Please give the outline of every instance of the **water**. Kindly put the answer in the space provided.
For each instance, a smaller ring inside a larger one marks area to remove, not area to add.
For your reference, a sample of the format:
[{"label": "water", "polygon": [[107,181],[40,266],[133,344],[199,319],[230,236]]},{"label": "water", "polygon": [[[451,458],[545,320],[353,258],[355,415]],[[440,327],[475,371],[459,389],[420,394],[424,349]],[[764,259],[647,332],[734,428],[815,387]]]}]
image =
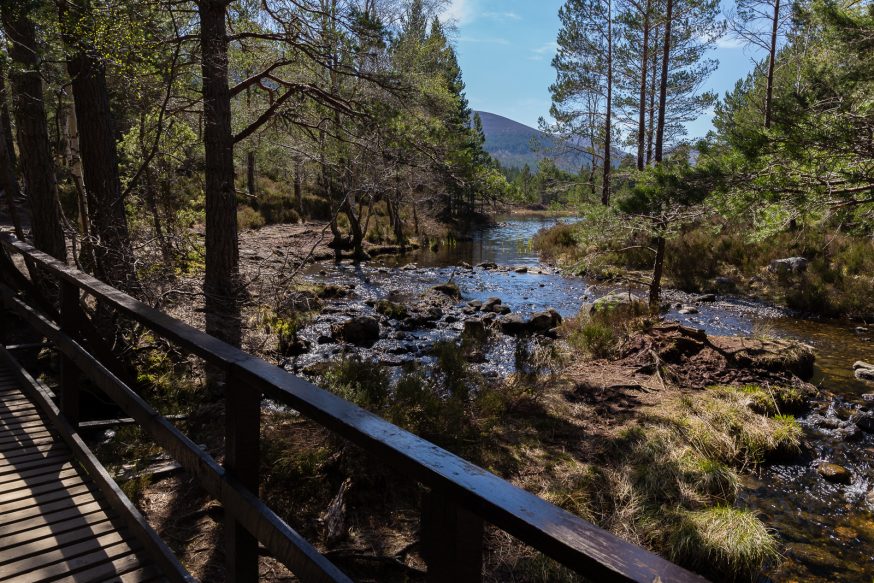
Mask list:
[{"label": "water", "polygon": [[[682,315],[675,305],[689,303],[693,298],[676,291],[667,295],[674,306],[665,316],[712,334],[731,335],[764,334],[792,338],[812,345],[817,350],[817,369],[813,382],[831,394],[801,420],[810,449],[799,463],[767,466],[746,480],[740,503],[759,512],[785,545],[785,557],[766,574],[775,581],[835,581],[874,583],[874,494],[869,494],[874,486],[874,437],[869,433],[852,442],[841,437],[839,427],[847,424],[846,417],[866,404],[861,395],[874,392],[874,387],[853,379],[852,365],[855,360],[874,362],[874,330],[860,334],[853,323],[803,320],[784,310],[745,299],[720,297],[718,302],[697,304],[698,314]],[[528,242],[539,230],[566,219],[538,218],[509,218],[497,226],[475,232],[470,240],[443,246],[436,251],[423,250],[400,257],[386,257],[361,266],[325,264],[313,266],[306,275],[314,283],[355,284],[356,300],[347,302],[342,313],[323,316],[303,334],[315,343],[317,336],[326,334],[330,324],[356,312],[373,313],[366,303],[390,296],[412,304],[431,286],[451,280],[458,284],[465,301],[498,296],[515,312],[524,315],[554,307],[565,317],[577,314],[582,304],[616,289],[612,285],[599,285],[560,273],[542,264]],[[383,338],[371,349],[353,349],[365,355],[379,355],[385,364],[398,364],[427,357],[427,349],[436,339],[457,337],[462,328],[461,322],[441,323],[432,328],[407,332],[404,339]],[[495,346],[483,366],[486,374],[504,374],[513,356],[512,340],[506,339]],[[848,486],[829,484],[814,470],[821,460],[841,464],[853,472],[853,483]],[[299,367],[332,357],[340,349],[330,344],[302,357],[292,366]],[[491,261],[510,269],[496,270],[458,268],[463,261],[471,265]],[[527,273],[516,273],[515,269],[525,267]]]}]

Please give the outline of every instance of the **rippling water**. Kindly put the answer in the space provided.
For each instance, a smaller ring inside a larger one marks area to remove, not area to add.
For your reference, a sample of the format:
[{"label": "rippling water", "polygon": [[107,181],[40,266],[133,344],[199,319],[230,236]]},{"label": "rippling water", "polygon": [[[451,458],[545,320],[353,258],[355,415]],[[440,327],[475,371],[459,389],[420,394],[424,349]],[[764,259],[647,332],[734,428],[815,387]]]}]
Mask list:
[{"label": "rippling water", "polygon": [[[870,494],[874,481],[874,436],[865,433],[858,441],[845,441],[831,428],[864,404],[861,394],[874,392],[874,386],[853,379],[852,365],[855,360],[874,362],[874,326],[866,333],[856,332],[856,324],[806,320],[793,317],[791,313],[750,300],[720,297],[718,302],[698,304],[698,314],[682,315],[672,308],[667,317],[714,334],[739,335],[762,333],[796,339],[812,345],[817,350],[817,371],[813,382],[835,395],[801,420],[810,449],[801,463],[768,466],[746,480],[746,489],[739,503],[759,511],[785,544],[785,559],[768,571],[773,581],[845,581],[851,583],[874,583],[874,495]],[[537,271],[541,270],[537,254],[530,249],[529,241],[538,230],[554,225],[559,219],[511,218],[495,227],[473,233],[472,240],[445,245],[435,252],[425,250],[401,257],[390,257],[361,266],[324,264],[312,267],[307,276],[317,282],[354,283],[360,300],[379,299],[394,291],[414,298],[433,285],[452,279],[458,284],[465,300],[499,297],[516,312],[526,314],[554,307],[564,316],[576,315],[582,303],[613,290],[610,286],[594,286],[584,280],[552,272],[528,273],[455,269],[461,261],[474,265],[485,261]],[[819,477],[814,468],[821,460],[845,465],[853,474],[853,483],[848,486],[830,484]],[[411,334],[412,353],[405,358],[416,358],[417,333],[423,345],[428,335],[460,333],[461,323],[437,332],[424,331]],[[513,352],[505,345],[495,348],[498,361],[510,359]],[[690,298],[678,292],[671,301],[687,302]],[[413,262],[418,269],[400,269]],[[329,319],[321,324],[326,329],[330,324]]]}]

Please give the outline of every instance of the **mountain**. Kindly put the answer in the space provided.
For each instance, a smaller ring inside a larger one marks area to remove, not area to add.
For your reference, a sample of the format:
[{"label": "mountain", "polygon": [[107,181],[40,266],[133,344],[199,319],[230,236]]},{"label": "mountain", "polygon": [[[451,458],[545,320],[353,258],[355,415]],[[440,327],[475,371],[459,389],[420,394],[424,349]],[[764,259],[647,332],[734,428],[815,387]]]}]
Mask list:
[{"label": "mountain", "polygon": [[504,166],[520,168],[528,164],[532,171],[536,171],[539,161],[547,157],[552,158],[560,169],[577,174],[583,165],[590,166],[590,157],[569,147],[538,130],[499,115],[478,110],[482,122],[485,139],[484,149]]}]

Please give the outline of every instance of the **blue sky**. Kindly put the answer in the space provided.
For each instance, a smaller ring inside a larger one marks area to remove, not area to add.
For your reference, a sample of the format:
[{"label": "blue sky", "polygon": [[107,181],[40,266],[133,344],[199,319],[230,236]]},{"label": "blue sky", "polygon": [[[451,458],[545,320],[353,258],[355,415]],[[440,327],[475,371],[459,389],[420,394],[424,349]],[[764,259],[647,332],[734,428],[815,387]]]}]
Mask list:
[{"label": "blue sky", "polygon": [[[555,51],[555,39],[559,28],[558,11],[564,0],[451,0],[441,17],[456,23],[455,42],[467,89],[466,93],[472,108],[502,115],[536,128],[538,117],[548,115],[550,104],[549,85],[554,81],[555,75],[550,63]],[[720,96],[733,87],[737,79],[746,75],[752,67],[751,52],[732,39],[722,39],[713,54],[720,62],[719,68],[708,80],[704,89],[717,91]],[[689,137],[701,137],[713,126],[709,112],[687,126]]]}]

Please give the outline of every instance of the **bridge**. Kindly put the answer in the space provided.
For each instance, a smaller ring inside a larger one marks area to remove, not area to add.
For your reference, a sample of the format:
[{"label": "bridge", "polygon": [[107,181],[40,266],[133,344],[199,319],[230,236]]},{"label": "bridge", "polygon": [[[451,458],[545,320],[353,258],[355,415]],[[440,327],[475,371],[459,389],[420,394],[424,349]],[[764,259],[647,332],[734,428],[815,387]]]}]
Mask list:
[{"label": "bridge", "polygon": [[[79,434],[81,380],[86,377],[188,473],[223,508],[227,581],[246,583],[257,581],[259,554],[267,553],[284,564],[302,581],[352,581],[258,497],[258,458],[262,399],[267,398],[295,410],[427,488],[422,509],[422,542],[428,581],[460,583],[482,581],[484,526],[491,524],[592,581],[652,583],[701,582],[705,579],[622,539],[377,416],[294,375],[193,328],[6,234],[0,236],[0,292],[5,310],[29,325],[61,359],[58,395],[32,377],[18,361],[15,346],[0,348],[0,581],[190,581],[194,580],[91,452]],[[201,359],[223,374],[226,414],[224,459],[221,465],[130,387],[83,306],[91,299]],[[35,285],[10,258],[14,255],[58,293],[54,300],[47,300]]]}]

